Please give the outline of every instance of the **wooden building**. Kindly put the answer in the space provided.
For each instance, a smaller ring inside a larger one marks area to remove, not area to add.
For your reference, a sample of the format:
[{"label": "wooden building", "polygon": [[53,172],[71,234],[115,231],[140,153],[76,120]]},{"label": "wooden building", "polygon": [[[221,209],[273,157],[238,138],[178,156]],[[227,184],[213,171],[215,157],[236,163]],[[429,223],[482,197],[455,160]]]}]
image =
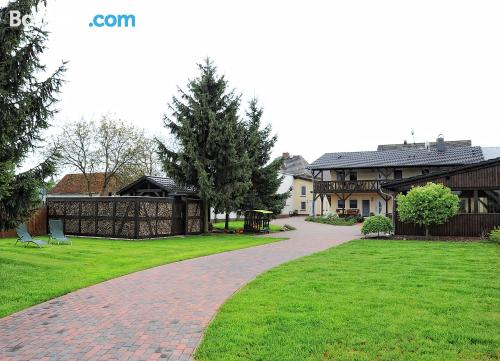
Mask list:
[{"label": "wooden building", "polygon": [[[500,225],[500,157],[474,164],[454,168],[449,170],[388,182],[382,185],[383,191],[393,194],[406,193],[414,186],[424,185],[430,182],[442,184],[452,189],[460,198],[460,213],[445,224],[431,227],[430,232],[431,236],[444,236],[477,237],[486,236],[494,228]],[[395,213],[394,222],[396,235],[425,235],[425,230],[413,224],[401,222],[397,216],[397,206],[395,205]]]},{"label": "wooden building", "polygon": [[153,238],[185,234],[197,234],[203,232],[204,217],[202,203],[194,189],[178,186],[171,178],[161,177],[144,176],[116,192],[120,196],[106,197],[57,197],[47,198],[48,219],[62,219],[64,232],[70,235],[133,239]]}]

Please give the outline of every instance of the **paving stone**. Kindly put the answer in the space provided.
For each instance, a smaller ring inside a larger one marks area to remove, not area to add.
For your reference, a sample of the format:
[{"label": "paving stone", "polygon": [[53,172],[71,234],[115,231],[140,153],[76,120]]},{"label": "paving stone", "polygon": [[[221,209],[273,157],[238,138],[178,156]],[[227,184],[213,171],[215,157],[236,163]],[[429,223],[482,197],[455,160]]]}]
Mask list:
[{"label": "paving stone", "polygon": [[287,223],[296,226],[297,230],[275,235],[290,238],[285,241],[178,262],[127,275],[80,290],[0,319],[0,360],[167,360],[172,361],[191,360],[205,329],[223,302],[237,290],[263,272],[284,262],[323,250],[359,236],[359,227],[341,227],[305,222],[300,216],[275,221],[281,224]]}]

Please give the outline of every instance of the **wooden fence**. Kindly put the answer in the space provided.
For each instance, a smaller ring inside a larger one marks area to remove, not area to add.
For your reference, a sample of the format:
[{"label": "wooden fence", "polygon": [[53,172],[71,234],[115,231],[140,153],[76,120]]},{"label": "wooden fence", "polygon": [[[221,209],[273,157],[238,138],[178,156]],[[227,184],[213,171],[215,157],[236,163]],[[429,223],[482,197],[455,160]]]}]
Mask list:
[{"label": "wooden fence", "polygon": [[48,219],[62,219],[65,233],[71,235],[132,239],[140,239],[161,237],[184,234],[197,234],[203,231],[203,214],[200,200],[175,197],[71,197],[66,198],[54,198],[47,201]]},{"label": "wooden fence", "polygon": [[[469,237],[484,237],[494,228],[500,225],[500,213],[466,213],[456,215],[444,224],[430,227],[430,234],[433,236],[446,236]],[[411,223],[404,223],[399,220],[399,217],[396,217],[395,226],[395,235],[420,236],[425,235],[425,230],[423,227],[419,227]]]},{"label": "wooden fence", "polygon": [[[34,215],[26,222],[28,231],[32,236],[47,235],[47,209],[45,206],[38,209]],[[0,238],[13,237],[17,237],[16,230],[10,230],[8,231],[0,232]]]}]

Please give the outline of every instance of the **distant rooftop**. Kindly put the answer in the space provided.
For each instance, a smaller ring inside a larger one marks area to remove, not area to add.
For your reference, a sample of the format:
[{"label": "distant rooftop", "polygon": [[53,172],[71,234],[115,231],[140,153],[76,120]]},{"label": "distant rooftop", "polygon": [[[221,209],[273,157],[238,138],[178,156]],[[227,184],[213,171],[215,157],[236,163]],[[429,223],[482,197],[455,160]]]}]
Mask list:
[{"label": "distant rooftop", "polygon": [[[378,145],[377,149],[378,151],[387,150],[392,150],[415,149],[425,149],[426,143],[420,142],[422,143],[412,143],[390,144]],[[446,147],[457,147],[472,146],[472,140],[458,140],[454,141],[444,141]],[[437,148],[437,142],[429,142],[430,148],[433,149]]]},{"label": "distant rooftop", "polygon": [[302,156],[298,155],[292,156],[288,153],[283,153],[283,158],[284,162],[281,171],[284,174],[309,178],[312,178],[312,174],[307,168],[309,164]]}]

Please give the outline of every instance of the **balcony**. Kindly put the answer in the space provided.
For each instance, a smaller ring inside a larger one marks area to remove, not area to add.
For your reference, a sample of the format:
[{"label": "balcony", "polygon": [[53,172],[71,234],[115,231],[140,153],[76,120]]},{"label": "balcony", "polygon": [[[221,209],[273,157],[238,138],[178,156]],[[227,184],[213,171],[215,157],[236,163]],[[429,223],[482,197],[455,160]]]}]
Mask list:
[{"label": "balcony", "polygon": [[322,194],[335,193],[345,193],[368,192],[378,192],[381,188],[382,180],[359,180],[353,181],[348,180],[344,181],[314,181],[314,192]]}]

